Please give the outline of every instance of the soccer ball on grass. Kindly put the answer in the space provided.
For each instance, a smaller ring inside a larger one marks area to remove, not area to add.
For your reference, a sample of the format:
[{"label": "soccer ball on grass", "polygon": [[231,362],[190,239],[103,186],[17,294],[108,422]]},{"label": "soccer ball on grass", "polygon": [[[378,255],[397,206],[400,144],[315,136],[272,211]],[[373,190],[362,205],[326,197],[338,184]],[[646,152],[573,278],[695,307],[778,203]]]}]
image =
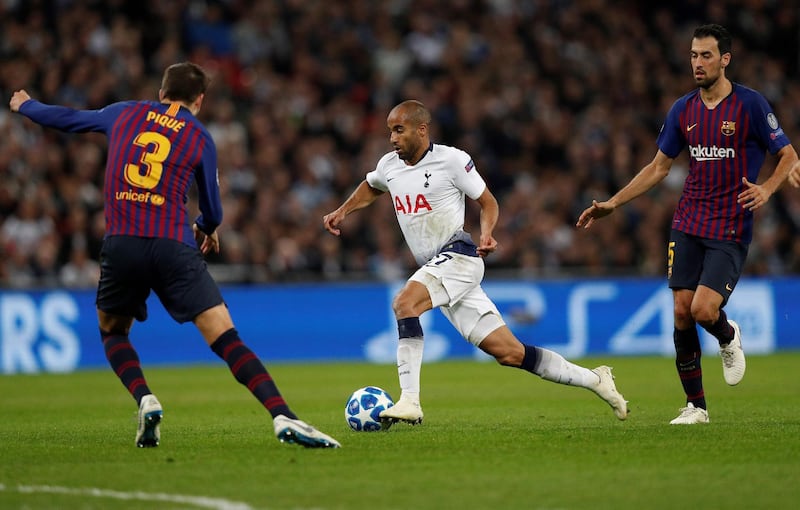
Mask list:
[{"label": "soccer ball on grass", "polygon": [[384,390],[378,387],[372,386],[368,386],[359,389],[352,393],[347,402],[345,409],[345,419],[352,430],[366,432],[382,430],[380,415],[382,411],[394,405],[392,397]]}]

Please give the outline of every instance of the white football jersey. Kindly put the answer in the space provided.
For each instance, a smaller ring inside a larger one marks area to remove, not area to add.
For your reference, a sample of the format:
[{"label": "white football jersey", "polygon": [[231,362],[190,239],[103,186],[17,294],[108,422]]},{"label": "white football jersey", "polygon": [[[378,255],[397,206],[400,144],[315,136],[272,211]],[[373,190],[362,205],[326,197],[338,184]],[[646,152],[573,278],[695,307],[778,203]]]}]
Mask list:
[{"label": "white football jersey", "polygon": [[375,169],[367,174],[366,179],[370,186],[390,194],[401,230],[417,263],[422,266],[437,254],[446,243],[463,229],[465,218],[465,195],[473,199],[478,199],[487,186],[479,174],[470,155],[460,149],[433,143],[429,149],[418,163],[410,167],[394,152],[387,153],[379,161]]}]

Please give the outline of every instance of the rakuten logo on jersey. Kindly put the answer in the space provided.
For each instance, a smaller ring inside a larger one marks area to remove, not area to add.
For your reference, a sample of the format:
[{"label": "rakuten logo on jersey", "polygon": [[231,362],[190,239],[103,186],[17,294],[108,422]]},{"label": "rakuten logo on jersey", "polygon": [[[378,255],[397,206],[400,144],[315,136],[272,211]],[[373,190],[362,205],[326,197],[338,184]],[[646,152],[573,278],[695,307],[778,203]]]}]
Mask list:
[{"label": "rakuten logo on jersey", "polygon": [[735,149],[728,147],[719,147],[714,145],[709,147],[701,146],[689,146],[690,155],[697,161],[710,161],[734,158],[736,157]]}]

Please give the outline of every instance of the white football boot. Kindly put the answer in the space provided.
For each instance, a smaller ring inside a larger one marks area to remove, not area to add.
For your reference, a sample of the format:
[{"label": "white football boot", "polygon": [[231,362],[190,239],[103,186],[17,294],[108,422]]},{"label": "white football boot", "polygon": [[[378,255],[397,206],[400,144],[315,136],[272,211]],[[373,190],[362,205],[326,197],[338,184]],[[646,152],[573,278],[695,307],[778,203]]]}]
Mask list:
[{"label": "white football boot", "polygon": [[707,411],[704,409],[695,407],[690,401],[686,407],[682,408],[678,417],[670,421],[670,424],[677,425],[706,424],[710,422]]},{"label": "white football boot", "polygon": [[729,385],[736,385],[742,380],[746,369],[746,362],[744,353],[742,348],[740,328],[738,324],[732,320],[728,320],[734,331],[734,337],[732,341],[726,344],[720,346],[720,354],[722,361],[724,381]]},{"label": "white football boot", "polygon": [[163,416],[162,406],[154,395],[150,394],[145,396],[141,399],[138,414],[138,425],[135,443],[138,447],[158,447],[160,440],[160,422]]},{"label": "white football boot", "polygon": [[384,429],[388,429],[391,424],[401,421],[414,425],[421,424],[424,416],[419,401],[413,400],[402,395],[399,401],[392,406],[382,411],[379,416],[380,416]]},{"label": "white football boot", "polygon": [[593,391],[605,401],[613,410],[616,417],[620,420],[626,420],[628,412],[627,402],[621,394],[617,390],[614,381],[614,377],[611,372],[611,367],[605,366],[599,366],[591,371],[599,376],[599,381],[595,387],[589,388]]},{"label": "white football boot", "polygon": [[275,434],[279,441],[292,444],[297,444],[309,448],[337,448],[341,447],[340,443],[333,438],[323,433],[299,419],[291,419],[283,415],[279,415],[274,418],[273,422]]}]

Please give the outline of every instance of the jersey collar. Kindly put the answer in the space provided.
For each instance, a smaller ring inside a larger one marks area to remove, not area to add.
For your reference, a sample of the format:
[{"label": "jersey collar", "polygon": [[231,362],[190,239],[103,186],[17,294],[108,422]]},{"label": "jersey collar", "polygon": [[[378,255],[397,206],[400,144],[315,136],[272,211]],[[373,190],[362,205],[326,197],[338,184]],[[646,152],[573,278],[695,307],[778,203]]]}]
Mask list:
[{"label": "jersey collar", "polygon": [[430,142],[428,148],[419,159],[415,164],[416,165],[420,163],[425,157],[428,153],[432,153],[433,149],[433,142]]}]

